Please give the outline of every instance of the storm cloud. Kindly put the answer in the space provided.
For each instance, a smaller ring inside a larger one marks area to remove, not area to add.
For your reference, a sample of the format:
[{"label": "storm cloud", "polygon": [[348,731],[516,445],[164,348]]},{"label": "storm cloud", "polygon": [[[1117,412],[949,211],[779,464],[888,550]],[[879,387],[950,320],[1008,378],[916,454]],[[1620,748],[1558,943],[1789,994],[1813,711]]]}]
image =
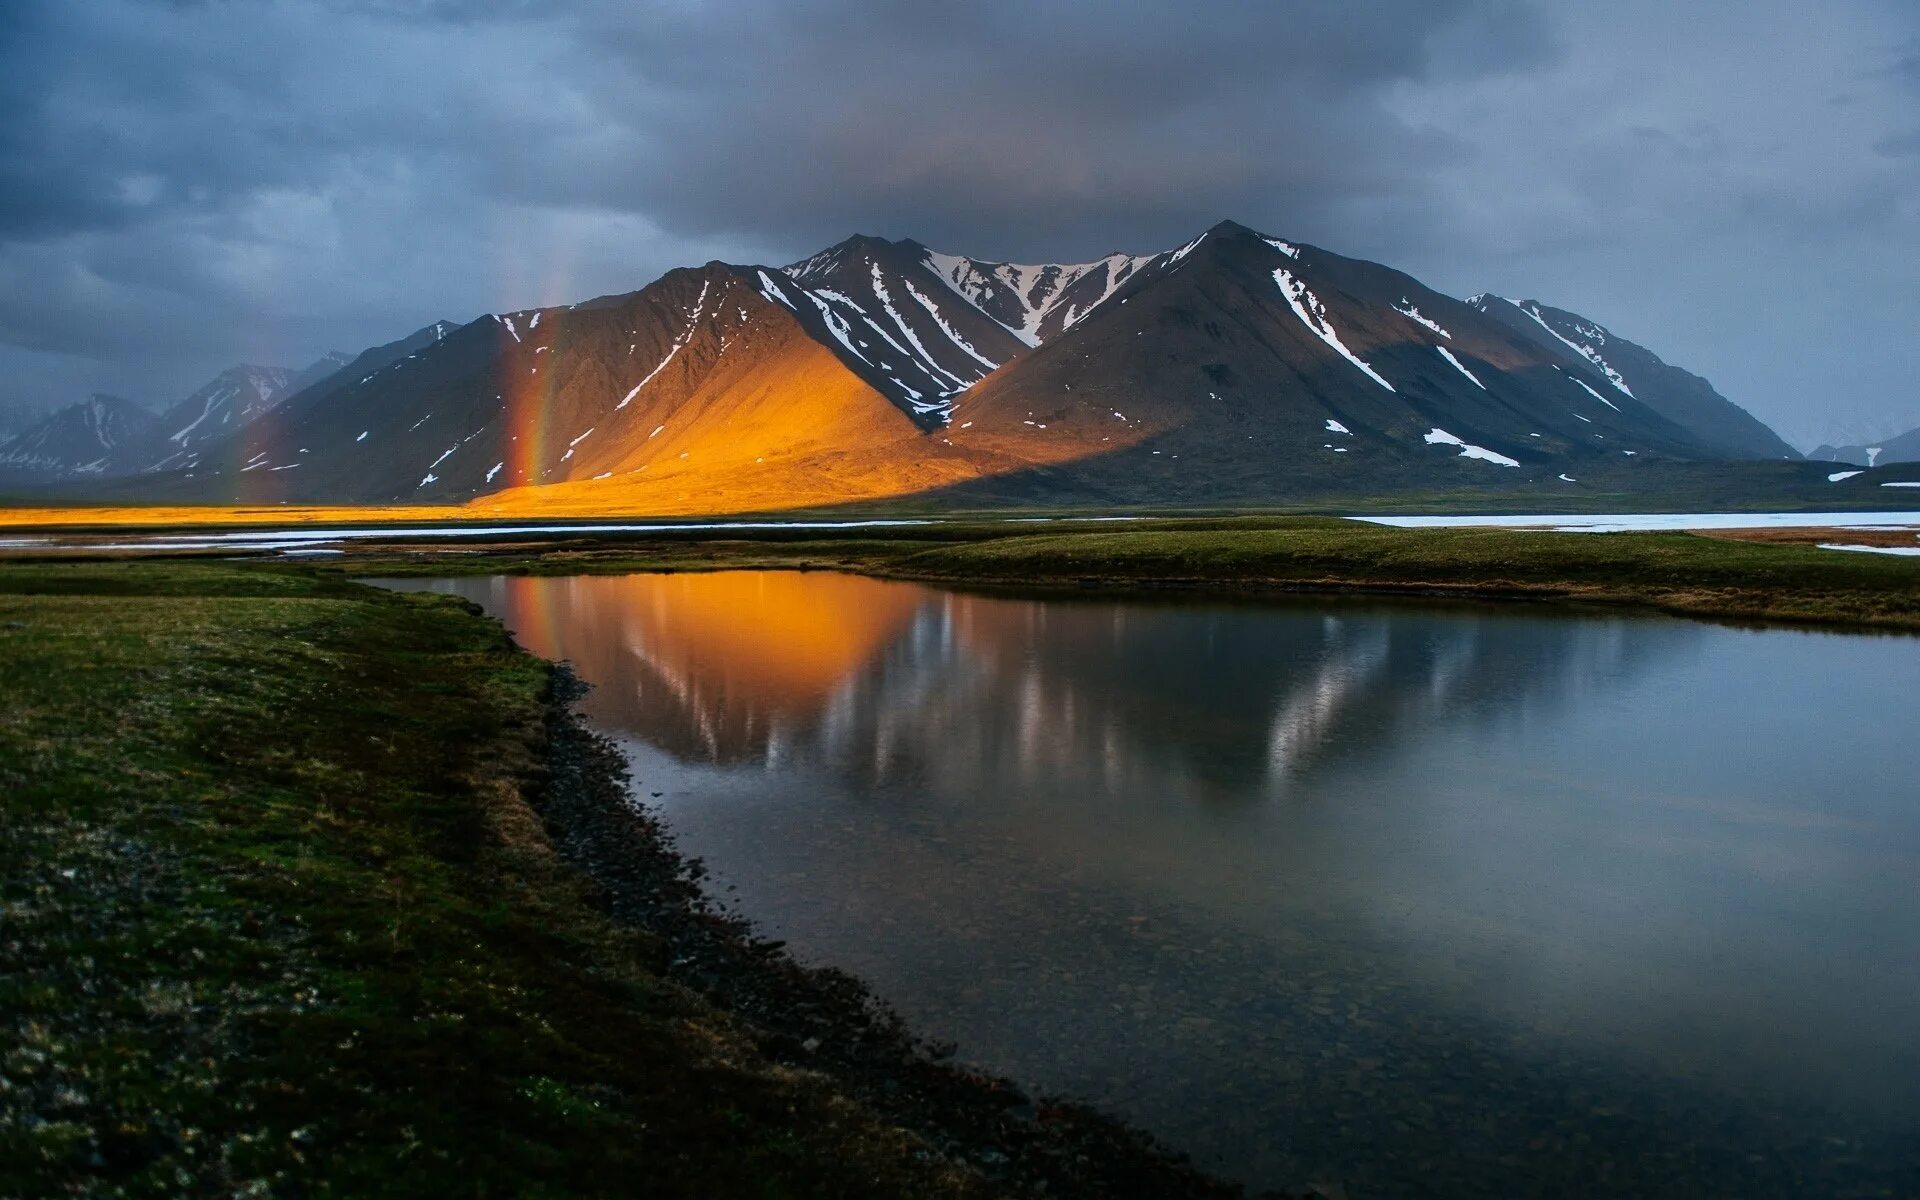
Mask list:
[{"label": "storm cloud", "polygon": [[1696,371],[1797,441],[1920,421],[1920,7],[1888,0],[1811,5],[1760,0],[1574,5],[1508,0],[1171,4],[838,2],[488,2],[23,0],[0,15],[0,401],[57,402],[100,389],[165,403],[236,360],[300,365],[328,349],[356,350],[429,322],[637,288],[672,266],[707,260],[788,262],[858,230],[986,257],[1047,260],[1167,247],[1223,217],[1406,269],[1445,291],[1530,296],[1587,314]]}]

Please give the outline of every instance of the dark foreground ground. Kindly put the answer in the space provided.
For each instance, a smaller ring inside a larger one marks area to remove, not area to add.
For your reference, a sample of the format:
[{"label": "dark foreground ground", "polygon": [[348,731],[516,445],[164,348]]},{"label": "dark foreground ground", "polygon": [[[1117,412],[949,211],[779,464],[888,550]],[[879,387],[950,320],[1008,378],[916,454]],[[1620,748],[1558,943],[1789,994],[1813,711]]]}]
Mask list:
[{"label": "dark foreground ground", "polygon": [[0,1197],[79,1195],[854,1197],[1088,1196],[1211,1197],[1238,1194],[1185,1168],[1121,1125],[942,1063],[843,974],[807,970],[702,903],[698,867],[678,858],[655,825],[626,806],[618,756],[576,725],[564,703],[575,686],[458,600],[373,590],[298,568],[251,563],[96,563],[0,566]]}]

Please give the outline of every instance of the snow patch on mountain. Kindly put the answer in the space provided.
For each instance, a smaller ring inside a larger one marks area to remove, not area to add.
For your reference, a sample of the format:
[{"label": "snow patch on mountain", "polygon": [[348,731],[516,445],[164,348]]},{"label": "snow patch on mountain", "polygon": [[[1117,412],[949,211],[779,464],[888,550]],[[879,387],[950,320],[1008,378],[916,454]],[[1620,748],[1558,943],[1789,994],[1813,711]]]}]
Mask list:
[{"label": "snow patch on mountain", "polygon": [[1432,319],[1424,315],[1408,299],[1404,297],[1392,307],[1404,316],[1444,338],[1452,339],[1452,334]]},{"label": "snow patch on mountain", "polygon": [[929,315],[955,345],[978,362],[989,372],[998,368],[1000,364],[981,353],[948,323],[935,304],[908,280],[904,285],[910,295]]},{"label": "snow patch on mountain", "polygon": [[[1630,397],[1633,393],[1622,376],[1608,364],[1595,346],[1573,340],[1563,335],[1546,320],[1537,304],[1529,303],[1516,305],[1556,339],[1600,369],[1618,390]],[[1594,338],[1601,345],[1605,344],[1605,333],[1596,326],[1575,325],[1574,330],[1583,336]]]},{"label": "snow patch on mountain", "polygon": [[1306,285],[1284,268],[1278,268],[1272,273],[1294,313],[1317,337],[1389,392],[1397,390],[1368,364],[1346,347],[1327,318],[1324,306]]},{"label": "snow patch on mountain", "polygon": [[[1101,293],[1089,302],[1073,304],[1065,314],[1062,329],[1072,326],[1111,297],[1116,290],[1143,267],[1155,261],[1155,256],[1111,255],[1092,262],[1075,264],[1025,264],[989,262],[928,250],[924,260],[929,269],[963,299],[1031,347],[1040,345],[1042,326],[1073,285],[1101,270],[1105,272]],[[994,314],[995,298],[1010,295],[1020,314],[1019,323],[1010,323]],[[1191,244],[1169,257],[1174,262],[1192,248]]]},{"label": "snow patch on mountain", "polygon": [[1487,390],[1485,384],[1452,353],[1445,347],[1435,345],[1435,350],[1440,355],[1459,372],[1483,390]]},{"label": "snow patch on mountain", "polygon": [[660,362],[627,393],[615,406],[616,410],[624,409],[680,352],[691,340],[697,330],[711,283],[703,280],[702,290],[687,325]]},{"label": "snow patch on mountain", "polygon": [[1620,411],[1619,406],[1593,388],[1584,381],[1575,376],[1569,376],[1573,381],[1586,391],[1595,399],[1616,411]]},{"label": "snow patch on mountain", "polygon": [[1517,460],[1479,446],[1468,443],[1447,431],[1434,426],[1422,439],[1429,445],[1446,445],[1460,447],[1460,457],[1474,458],[1509,467],[1516,467],[1520,465]]},{"label": "snow patch on mountain", "polygon": [[942,367],[921,341],[908,322],[894,306],[892,295],[888,290],[878,263],[871,263],[870,270],[874,294],[881,302],[885,312],[916,353],[918,360],[930,376],[944,379],[952,383],[954,392],[965,390],[973,381],[964,381]]}]

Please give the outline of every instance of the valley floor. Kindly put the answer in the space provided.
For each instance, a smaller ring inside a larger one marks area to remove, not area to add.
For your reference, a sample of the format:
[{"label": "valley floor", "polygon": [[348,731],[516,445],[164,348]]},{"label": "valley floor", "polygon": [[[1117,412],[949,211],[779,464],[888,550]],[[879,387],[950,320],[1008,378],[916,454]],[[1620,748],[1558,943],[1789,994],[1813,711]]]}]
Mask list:
[{"label": "valley floor", "polygon": [[1008,1083],[945,1066],[843,974],[809,971],[705,905],[692,867],[626,802],[619,757],[571,719],[568,676],[515,648],[498,627],[456,600],[381,591],[284,564],[90,562],[0,565],[0,1003],[7,1039],[0,1071],[0,1195],[1046,1196],[1231,1196],[1161,1155],[1137,1135],[1078,1108],[1027,1099]]},{"label": "valley floor", "polygon": [[[987,523],[861,529],[564,536],[552,540],[407,547],[366,545],[350,551],[344,568],[365,575],[558,574],[741,568],[831,569],[963,587],[1260,597],[1307,592],[1539,601],[1631,607],[1713,619],[1817,623],[1920,631],[1920,561],[1891,555],[1843,554],[1817,547],[1836,531],[1727,531],[1711,536],[1682,532],[1564,533],[1494,528],[1400,528],[1320,517],[1240,517],[1127,522]],[[1848,541],[1885,544],[1914,534],[1844,532]]]}]

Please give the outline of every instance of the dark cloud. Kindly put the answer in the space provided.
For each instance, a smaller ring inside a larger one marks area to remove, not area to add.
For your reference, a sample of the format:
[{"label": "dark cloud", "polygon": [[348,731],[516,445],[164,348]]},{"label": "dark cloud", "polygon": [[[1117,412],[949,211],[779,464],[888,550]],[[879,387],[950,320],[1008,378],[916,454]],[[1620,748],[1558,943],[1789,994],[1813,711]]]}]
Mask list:
[{"label": "dark cloud", "polygon": [[1795,437],[1829,423],[1920,419],[1913,264],[1919,260],[1920,9],[1884,0],[1811,7],[1778,0],[1571,6],[1537,0],[1297,0],[1176,6],[1132,0],[1048,4],[849,0],[815,3],[594,0],[285,0],[279,3],[14,0],[0,19],[0,363],[16,392],[38,400],[103,388],[164,401],[235,359],[297,363],[329,348],[356,349],[434,319],[634,288],[671,266],[713,257],[784,262],[858,229],[988,256],[1054,258],[1166,246],[1225,216],[1408,268],[1444,290],[1521,292],[1587,312],[1699,371]]}]

